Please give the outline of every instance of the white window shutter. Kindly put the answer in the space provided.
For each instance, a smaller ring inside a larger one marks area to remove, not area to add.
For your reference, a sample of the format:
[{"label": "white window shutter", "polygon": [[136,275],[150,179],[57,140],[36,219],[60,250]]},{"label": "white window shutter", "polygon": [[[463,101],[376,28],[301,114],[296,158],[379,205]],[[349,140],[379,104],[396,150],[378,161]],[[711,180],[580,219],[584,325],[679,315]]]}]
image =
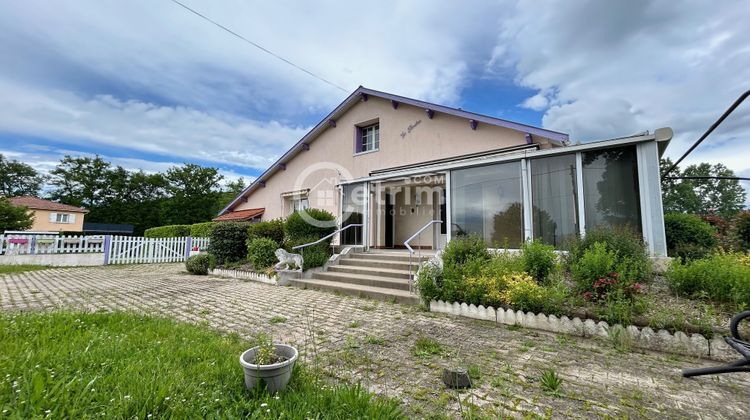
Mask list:
[{"label": "white window shutter", "polygon": [[56,221],[57,213],[50,213],[49,216],[49,220],[51,223],[55,223]]},{"label": "white window shutter", "polygon": [[70,224],[74,224],[75,222],[76,215],[74,214],[70,214],[69,217],[69,222]]}]

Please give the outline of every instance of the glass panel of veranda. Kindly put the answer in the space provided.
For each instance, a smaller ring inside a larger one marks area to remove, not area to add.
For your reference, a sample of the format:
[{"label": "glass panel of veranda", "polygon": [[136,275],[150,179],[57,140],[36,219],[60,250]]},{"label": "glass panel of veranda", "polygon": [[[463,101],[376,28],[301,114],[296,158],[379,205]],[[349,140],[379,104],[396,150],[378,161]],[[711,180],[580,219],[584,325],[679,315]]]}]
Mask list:
[{"label": "glass panel of veranda", "polygon": [[602,227],[610,227],[629,228],[641,233],[641,222],[637,159],[635,145],[587,152],[582,154],[583,166],[584,206],[586,231]]},{"label": "glass panel of veranda", "polygon": [[[349,184],[343,186],[342,209],[342,219],[341,228],[353,224],[364,224],[364,217],[366,201],[366,184],[362,183],[360,184]],[[341,243],[344,245],[363,245],[363,227],[353,227],[343,231],[341,237]]]},{"label": "glass panel of veranda", "polygon": [[564,155],[533,159],[530,163],[531,167],[532,221],[533,231],[533,237],[558,249],[564,248],[565,244],[578,234],[578,216],[576,170],[576,161],[575,154]]},{"label": "glass panel of veranda", "polygon": [[523,240],[523,213],[521,171],[520,162],[503,163],[451,171],[451,199],[452,237],[471,234],[476,234],[484,238],[489,246],[500,248],[519,248]]}]

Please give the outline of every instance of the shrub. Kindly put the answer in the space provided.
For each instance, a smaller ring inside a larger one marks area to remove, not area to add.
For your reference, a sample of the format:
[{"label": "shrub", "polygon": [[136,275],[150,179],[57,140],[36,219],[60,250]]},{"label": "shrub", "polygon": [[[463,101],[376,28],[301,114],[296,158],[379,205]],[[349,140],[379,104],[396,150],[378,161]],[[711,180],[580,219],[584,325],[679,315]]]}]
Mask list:
[{"label": "shrub", "polygon": [[739,309],[750,307],[750,267],[744,263],[746,256],[739,254],[716,254],[706,258],[687,262],[683,264],[672,264],[666,274],[671,289],[676,293],[686,295],[690,297],[699,298],[703,297],[722,302],[731,302],[737,305]]},{"label": "shrub", "polygon": [[210,237],[212,229],[218,222],[205,222],[201,223],[194,224],[190,226],[190,236],[196,238],[205,238]]},{"label": "shrub", "polygon": [[[306,217],[300,212],[296,212],[289,216],[284,224],[284,232],[288,240],[296,241],[302,238],[308,238],[313,237],[318,239],[330,234],[336,230],[335,223],[335,218],[330,212],[323,210],[310,208],[305,210]],[[308,223],[307,218],[308,217],[321,222],[326,225],[323,227]]]},{"label": "shrub", "polygon": [[542,311],[545,296],[542,288],[532,277],[525,273],[513,275],[504,277],[505,289],[499,294],[502,300],[507,304],[518,310],[527,311],[538,312]]},{"label": "shrub", "polygon": [[546,283],[550,273],[556,268],[556,263],[557,257],[554,251],[554,247],[550,245],[546,245],[539,241],[529,241],[522,244],[522,258],[525,271],[540,283]]},{"label": "shrub", "polygon": [[252,240],[256,238],[268,238],[277,243],[277,247],[282,247],[284,242],[284,221],[281,219],[275,219],[273,220],[260,222],[251,224],[248,228],[248,240]]},{"label": "shrub", "polygon": [[160,238],[183,237],[191,236],[190,233],[190,225],[166,225],[168,226],[163,226],[146,229],[144,232],[144,236],[148,238]]},{"label": "shrub", "polygon": [[[568,259],[570,270],[582,258],[585,252],[593,248],[596,243],[603,243],[607,250],[613,252],[615,257],[615,265],[622,279],[631,283],[648,281],[652,274],[652,264],[644,242],[637,233],[629,229],[621,228],[605,228],[588,231],[583,239],[578,238],[571,243]],[[597,277],[591,278],[592,282],[607,273],[601,273]]]},{"label": "shrub", "polygon": [[593,286],[595,281],[608,276],[615,271],[617,256],[615,252],[607,249],[606,244],[599,242],[595,242],[591,248],[586,250],[580,258],[573,262],[570,268],[573,281],[575,282],[578,290],[582,292],[593,292]]},{"label": "shrub", "polygon": [[292,247],[313,242],[320,238],[316,236],[310,236],[308,237],[301,237],[294,240],[290,240],[285,243],[285,247],[289,252],[301,254],[303,258],[303,270],[307,270],[311,268],[322,267],[328,260],[332,254],[330,243],[329,241],[324,241],[318,244],[309,246],[295,251]]},{"label": "shrub", "polygon": [[209,252],[216,256],[218,264],[223,264],[238,261],[246,257],[247,253],[247,231],[248,223],[244,222],[220,222],[214,226],[211,232],[209,248]]},{"label": "shrub", "polygon": [[189,273],[197,275],[207,275],[209,270],[215,269],[216,263],[216,259],[212,254],[202,253],[188,258],[186,261],[186,268]]},{"label": "shrub", "polygon": [[664,216],[665,229],[668,253],[671,256],[676,256],[685,259],[691,259],[700,258],[706,255],[714,249],[718,243],[718,238],[716,230],[713,226],[696,215],[677,213],[669,213]]},{"label": "shrub", "polygon": [[420,268],[416,280],[416,286],[424,304],[428,307],[431,300],[436,300],[441,299],[443,280],[443,271],[439,266],[427,263]]},{"label": "shrub", "polygon": [[275,252],[278,248],[278,244],[272,239],[263,237],[257,237],[253,239],[248,239],[247,254],[248,259],[256,271],[260,271],[275,265],[277,261],[275,254]]},{"label": "shrub", "polygon": [[744,211],[737,214],[733,220],[732,234],[734,235],[739,248],[744,251],[750,250],[750,211]]},{"label": "shrub", "polygon": [[447,245],[443,253],[443,259],[445,264],[449,266],[460,266],[472,260],[485,261],[490,260],[490,254],[483,238],[478,235],[461,236],[450,241]]}]

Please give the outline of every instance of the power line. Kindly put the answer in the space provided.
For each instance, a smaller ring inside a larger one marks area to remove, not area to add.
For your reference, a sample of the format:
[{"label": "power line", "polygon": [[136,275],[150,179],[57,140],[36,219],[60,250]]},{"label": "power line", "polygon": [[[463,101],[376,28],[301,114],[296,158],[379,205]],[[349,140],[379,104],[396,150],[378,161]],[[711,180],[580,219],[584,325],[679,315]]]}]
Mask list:
[{"label": "power line", "polygon": [[323,82],[340,90],[346,93],[349,93],[349,91],[338,85],[322,77],[317,75],[312,72],[273,52],[254,42],[235,32],[223,25],[202,14],[199,12],[176,0],[170,0],[170,1],[205,20],[253,46],[270,55]]}]

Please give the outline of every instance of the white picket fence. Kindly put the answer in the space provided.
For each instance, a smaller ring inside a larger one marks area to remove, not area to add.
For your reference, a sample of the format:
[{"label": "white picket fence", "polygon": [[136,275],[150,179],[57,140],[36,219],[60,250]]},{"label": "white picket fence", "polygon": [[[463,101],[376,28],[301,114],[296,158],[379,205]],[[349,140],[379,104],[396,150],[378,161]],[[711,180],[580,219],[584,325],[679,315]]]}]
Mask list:
[{"label": "white picket fence", "polygon": [[9,235],[0,235],[0,255],[58,254],[79,253],[99,253],[104,252],[105,244],[105,236],[79,236],[37,235],[7,234]]},{"label": "white picket fence", "polygon": [[0,255],[31,255],[54,254],[93,253],[104,253],[104,264],[164,263],[185,261],[192,251],[198,251],[205,250],[209,244],[209,238],[194,238],[190,237],[168,238],[154,238],[119,236],[70,236],[9,234],[0,236]]},{"label": "white picket fence", "polygon": [[193,238],[189,237],[167,238],[153,238],[118,236],[112,236],[106,260],[106,264],[118,264],[165,263],[185,261],[192,250],[197,251],[206,248],[209,242],[209,238]]}]

